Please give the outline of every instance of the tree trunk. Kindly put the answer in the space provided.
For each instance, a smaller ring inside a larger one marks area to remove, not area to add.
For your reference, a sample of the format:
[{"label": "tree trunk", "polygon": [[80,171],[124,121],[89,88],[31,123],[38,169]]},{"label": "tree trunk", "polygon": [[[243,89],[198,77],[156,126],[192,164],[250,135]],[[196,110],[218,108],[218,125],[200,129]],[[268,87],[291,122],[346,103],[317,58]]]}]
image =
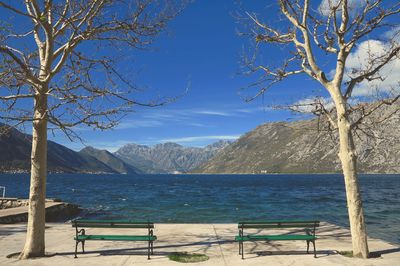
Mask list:
[{"label": "tree trunk", "polygon": [[21,259],[36,257],[41,257],[45,255],[45,209],[46,187],[47,163],[47,95],[43,93],[36,95],[34,102],[34,116],[32,138],[31,167],[31,172],[28,219],[26,240],[24,248],[20,256]]},{"label": "tree trunk", "polygon": [[358,179],[357,168],[357,158],[349,119],[346,111],[346,107],[345,103],[341,102],[336,105],[338,117],[338,125],[340,145],[339,157],[341,161],[344,177],[350,226],[352,240],[353,256],[355,257],[368,258],[369,254],[367,239],[367,234],[365,224],[363,209],[361,196]]}]

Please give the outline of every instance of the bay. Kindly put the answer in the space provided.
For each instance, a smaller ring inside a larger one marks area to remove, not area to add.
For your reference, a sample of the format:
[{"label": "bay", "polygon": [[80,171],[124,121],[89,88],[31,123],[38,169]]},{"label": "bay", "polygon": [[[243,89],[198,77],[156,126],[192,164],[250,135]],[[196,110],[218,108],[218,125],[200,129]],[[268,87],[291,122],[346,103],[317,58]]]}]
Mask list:
[{"label": "bay", "polygon": [[[59,198],[66,202],[78,204],[84,209],[82,216],[93,218],[149,220],[159,223],[236,223],[241,220],[290,219],[314,219],[325,221],[348,227],[348,221],[343,176],[338,174],[285,174],[263,175],[99,175],[77,174],[51,174],[47,181],[47,198]],[[374,175],[360,175],[361,188],[365,211],[368,232],[370,236],[380,238],[393,243],[400,243],[400,175]],[[6,196],[13,197],[27,198],[29,191],[29,174],[0,174],[0,186],[6,186]]]}]

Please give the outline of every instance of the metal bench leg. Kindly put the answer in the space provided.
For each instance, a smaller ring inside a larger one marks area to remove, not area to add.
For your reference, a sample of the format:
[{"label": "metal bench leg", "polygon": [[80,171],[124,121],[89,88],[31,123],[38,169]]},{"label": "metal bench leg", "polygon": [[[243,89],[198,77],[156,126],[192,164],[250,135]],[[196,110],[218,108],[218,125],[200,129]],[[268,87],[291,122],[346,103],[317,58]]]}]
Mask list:
[{"label": "metal bench leg", "polygon": [[148,241],[148,260],[150,260],[150,241]]},{"label": "metal bench leg", "polygon": [[238,244],[239,250],[239,255],[241,255],[241,243],[239,240]]},{"label": "metal bench leg", "polygon": [[84,254],[85,252],[85,241],[82,241],[82,250]]},{"label": "metal bench leg", "polygon": [[151,255],[154,255],[153,248],[153,241],[151,241]]},{"label": "metal bench leg", "polygon": [[74,258],[77,258],[77,248],[79,241],[76,241],[75,250],[75,254]]},{"label": "metal bench leg", "polygon": [[316,250],[315,241],[315,240],[311,242],[313,242],[314,252],[314,258],[316,258]]},{"label": "metal bench leg", "polygon": [[242,241],[241,244],[241,251],[242,259],[244,259],[244,247],[242,246],[244,246]]},{"label": "metal bench leg", "polygon": [[306,243],[307,241],[307,254],[309,254],[309,242],[311,241],[307,240]]}]

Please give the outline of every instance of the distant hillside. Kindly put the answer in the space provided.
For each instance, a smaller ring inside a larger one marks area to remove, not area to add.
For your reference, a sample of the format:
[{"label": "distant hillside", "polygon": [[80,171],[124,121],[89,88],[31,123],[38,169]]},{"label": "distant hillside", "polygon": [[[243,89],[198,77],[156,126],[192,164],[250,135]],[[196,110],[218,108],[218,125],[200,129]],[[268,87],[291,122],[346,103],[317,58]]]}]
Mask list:
[{"label": "distant hillside", "polygon": [[108,151],[106,150],[100,150],[89,146],[90,147],[86,147],[80,151],[78,152],[82,155],[90,156],[95,158],[99,161],[103,163],[113,170],[118,173],[125,174],[136,174],[141,171],[137,170],[133,166],[129,165]]},{"label": "distant hillside", "polygon": [[186,172],[197,167],[201,164],[207,161],[218,153],[218,152],[231,143],[227,141],[219,141],[203,148],[191,147],[185,147],[175,143],[170,143],[158,144],[154,146],[149,146],[133,144],[128,144],[120,148],[115,154],[115,155],[134,167],[145,173],[163,173]]},{"label": "distant hillside", "polygon": [[[48,169],[50,172],[83,173],[121,173],[116,169],[110,167],[106,164],[88,154],[76,152],[52,141],[48,141]],[[31,141],[31,135],[25,134],[14,128],[11,128],[5,125],[0,125],[1,129],[8,128],[4,134],[0,134],[0,172],[7,172],[30,171]]]},{"label": "distant hillside", "polygon": [[[118,173],[122,174],[186,172],[198,166],[211,158],[220,150],[230,143],[226,141],[220,141],[208,146],[204,148],[186,147],[173,143],[158,144],[152,147],[133,144],[126,145],[113,154],[105,150],[101,150],[91,147],[87,147],[78,152],[72,150],[49,140],[48,145],[48,171],[53,172],[76,173]],[[0,134],[0,172],[26,172],[30,171],[31,140],[32,136],[21,132],[16,129],[0,124],[0,128],[7,129],[4,134]]]},{"label": "distant hillside", "polygon": [[[245,135],[223,150],[213,158],[193,171],[197,173],[317,173],[340,172],[341,168],[338,157],[338,145],[334,139],[338,138],[317,130],[317,119],[305,121],[269,123],[260,126]],[[373,128],[369,133],[374,134],[376,138],[369,138],[362,134],[355,139],[359,161],[359,171],[367,173],[400,173],[400,117],[398,113],[389,119]],[[392,113],[399,105],[386,107],[382,113],[376,113],[374,120]]]}]

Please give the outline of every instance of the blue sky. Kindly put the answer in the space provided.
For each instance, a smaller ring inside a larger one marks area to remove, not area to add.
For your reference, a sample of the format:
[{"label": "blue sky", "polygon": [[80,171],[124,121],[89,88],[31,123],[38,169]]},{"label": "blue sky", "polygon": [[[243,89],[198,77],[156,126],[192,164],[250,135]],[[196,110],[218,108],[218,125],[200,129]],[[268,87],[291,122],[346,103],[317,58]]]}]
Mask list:
[{"label": "blue sky", "polygon": [[[221,139],[235,139],[265,122],[285,120],[293,118],[289,111],[273,110],[271,105],[294,102],[301,96],[308,95],[300,93],[289,94],[292,85],[298,87],[295,83],[285,85],[287,90],[280,92],[280,88],[273,89],[268,96],[249,103],[245,102],[240,94],[242,88],[246,86],[253,80],[237,74],[240,70],[240,58],[242,51],[250,46],[249,39],[238,36],[237,31],[240,26],[234,16],[239,7],[234,1],[196,1],[188,6],[182,13],[170,23],[166,33],[160,36],[149,51],[133,52],[127,56],[131,62],[127,68],[134,69],[135,81],[140,86],[146,87],[146,91],[142,97],[155,98],[161,95],[168,97],[180,96],[176,101],[165,106],[150,108],[136,108],[134,113],[127,115],[115,129],[108,131],[95,131],[83,128],[78,130],[84,140],[84,144],[113,151],[127,143],[136,143],[150,145],[170,141],[189,146],[203,146]],[[58,134],[54,140],[74,149],[79,149],[84,146],[80,142],[72,143]],[[255,6],[268,12],[262,5]]]},{"label": "blue sky", "polygon": [[[243,97],[255,94],[257,90],[240,90],[258,79],[256,74],[250,77],[238,74],[241,69],[240,57],[254,45],[253,41],[246,37],[240,37],[237,32],[244,29],[235,16],[238,12],[244,15],[244,10],[258,13],[261,17],[271,21],[280,21],[276,6],[267,1],[243,1],[242,6],[231,0],[199,0],[192,3],[169,24],[166,32],[159,36],[148,51],[127,50],[119,68],[134,80],[136,84],[145,90],[138,94],[139,99],[146,100],[162,97],[179,97],[176,101],[164,106],[152,108],[135,108],[133,112],[126,115],[115,129],[108,131],[97,131],[87,128],[78,128],[77,131],[85,143],[71,142],[60,133],[49,134],[50,139],[76,150],[88,145],[113,151],[125,144],[132,143],[151,145],[170,141],[189,146],[203,146],[221,139],[233,140],[260,125],[267,122],[300,119],[290,111],[273,108],[278,105],[287,105],[308,99],[314,95],[327,96],[322,87],[307,76],[296,76],[271,88],[265,96],[260,97],[249,103],[244,102]],[[285,51],[278,47],[264,47],[260,54],[260,63],[279,64]],[[317,56],[320,61],[329,61],[325,54],[318,52]],[[334,67],[327,62],[324,66],[327,73]],[[317,8],[321,1],[313,1],[314,8]],[[353,63],[357,63],[357,57],[355,53]],[[377,36],[368,36],[365,38],[374,38]],[[385,35],[385,31],[377,35]],[[359,0],[351,0],[355,3]]]},{"label": "blue sky", "polygon": [[[153,108],[136,108],[134,113],[128,114],[114,130],[101,132],[82,128],[79,133],[85,141],[84,145],[89,145],[99,148],[114,151],[125,144],[134,142],[139,144],[152,145],[165,142],[175,142],[188,146],[204,146],[221,139],[233,140],[265,122],[298,120],[300,116],[288,111],[274,108],[274,106],[287,105],[306,100],[316,95],[326,98],[327,94],[319,84],[304,75],[293,77],[271,88],[265,96],[260,97],[249,103],[244,102],[244,97],[254,95],[258,90],[240,90],[257,80],[257,76],[248,77],[238,74],[241,70],[240,59],[244,52],[252,49],[254,42],[248,38],[239,36],[238,32],[243,31],[243,26],[235,16],[239,11],[243,16],[244,10],[259,13],[261,18],[271,21],[279,21],[276,5],[262,1],[253,1],[239,4],[235,1],[220,1],[198,0],[189,5],[182,13],[170,23],[167,32],[159,37],[149,51],[133,51],[125,56],[128,62],[124,62],[126,68],[132,71],[138,85],[147,88],[146,92],[138,97],[146,99],[161,96],[173,97],[181,95],[178,100],[165,106]],[[279,64],[285,51],[278,47],[265,47],[260,52],[260,63]],[[77,150],[84,146],[81,142],[71,143],[58,134],[55,140]],[[320,62],[331,60],[323,53],[318,51],[317,56]],[[327,73],[333,68],[332,64],[326,62],[324,66]],[[318,8],[322,1],[313,1],[314,8]],[[386,33],[379,31],[377,36]],[[353,5],[359,0],[352,0]],[[371,39],[376,36],[366,36]],[[189,84],[189,90],[185,92]]]}]

